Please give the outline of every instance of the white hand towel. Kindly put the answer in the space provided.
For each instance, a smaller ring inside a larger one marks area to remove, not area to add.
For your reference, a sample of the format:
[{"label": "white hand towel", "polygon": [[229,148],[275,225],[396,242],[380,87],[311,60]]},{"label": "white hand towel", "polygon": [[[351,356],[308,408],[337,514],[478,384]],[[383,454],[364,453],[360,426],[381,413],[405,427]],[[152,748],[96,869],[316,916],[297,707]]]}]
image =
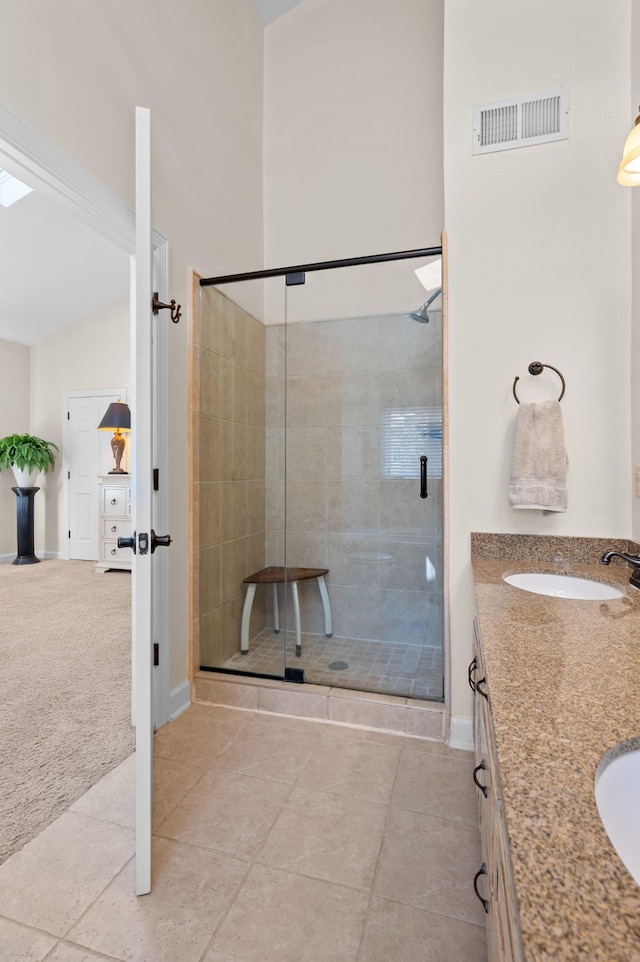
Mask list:
[{"label": "white hand towel", "polygon": [[566,511],[567,505],[566,471],[567,464],[561,408],[558,401],[551,400],[538,403],[520,403],[516,419],[514,445],[509,499],[514,508],[553,511]]}]

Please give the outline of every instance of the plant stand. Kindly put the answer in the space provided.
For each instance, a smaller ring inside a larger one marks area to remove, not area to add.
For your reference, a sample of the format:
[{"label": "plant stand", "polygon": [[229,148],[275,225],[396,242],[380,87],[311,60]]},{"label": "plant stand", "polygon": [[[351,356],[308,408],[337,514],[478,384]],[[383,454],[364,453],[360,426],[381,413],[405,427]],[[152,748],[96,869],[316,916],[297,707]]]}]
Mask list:
[{"label": "plant stand", "polygon": [[18,499],[17,504],[17,545],[18,553],[12,565],[22,565],[40,563],[40,559],[35,556],[34,551],[34,497],[40,487],[11,487]]}]

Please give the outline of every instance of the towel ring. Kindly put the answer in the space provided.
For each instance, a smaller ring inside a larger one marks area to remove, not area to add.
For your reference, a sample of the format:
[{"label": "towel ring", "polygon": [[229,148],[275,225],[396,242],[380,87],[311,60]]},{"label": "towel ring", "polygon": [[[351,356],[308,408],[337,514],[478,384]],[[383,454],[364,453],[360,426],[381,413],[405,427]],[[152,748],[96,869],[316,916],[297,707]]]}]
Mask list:
[{"label": "towel ring", "polygon": [[[535,376],[541,374],[545,367],[554,371],[560,378],[562,385],[562,390],[557,401],[561,401],[564,395],[566,387],[565,380],[563,376],[559,370],[551,365],[542,363],[538,361],[534,361],[529,364],[528,369],[529,373]],[[516,392],[516,385],[519,379],[519,376],[515,376],[513,384],[513,394],[516,401],[519,405],[520,402]]]}]

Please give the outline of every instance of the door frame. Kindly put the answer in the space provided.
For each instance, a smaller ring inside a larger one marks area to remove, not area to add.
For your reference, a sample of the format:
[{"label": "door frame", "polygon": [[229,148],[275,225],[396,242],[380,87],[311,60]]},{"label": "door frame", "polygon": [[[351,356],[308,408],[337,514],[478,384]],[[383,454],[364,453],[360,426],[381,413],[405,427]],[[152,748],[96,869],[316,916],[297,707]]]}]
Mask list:
[{"label": "door frame", "polygon": [[[63,204],[70,213],[130,255],[133,269],[135,262],[135,211],[90,173],[47,141],[10,111],[0,104],[0,166],[43,193]],[[168,530],[169,500],[168,482],[169,472],[168,441],[168,324],[161,314],[154,333],[154,359],[158,430],[154,439],[156,460],[161,483],[153,501],[159,530]],[[169,718],[169,632],[168,599],[169,570],[167,553],[160,552],[156,569],[156,586],[153,609],[154,635],[159,647],[159,666],[155,674],[155,728],[161,727]],[[153,229],[154,288],[163,302],[168,300],[169,278],[168,239]]]}]

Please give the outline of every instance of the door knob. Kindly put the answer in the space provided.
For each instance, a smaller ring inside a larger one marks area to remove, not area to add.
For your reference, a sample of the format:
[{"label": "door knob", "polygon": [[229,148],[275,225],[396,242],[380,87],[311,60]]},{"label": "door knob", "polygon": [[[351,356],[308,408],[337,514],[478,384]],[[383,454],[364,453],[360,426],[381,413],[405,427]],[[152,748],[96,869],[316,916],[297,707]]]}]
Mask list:
[{"label": "door knob", "polygon": [[151,543],[151,552],[154,553],[157,547],[163,546],[168,547],[172,542],[170,535],[158,536],[152,528],[150,537]]},{"label": "door knob", "polygon": [[117,540],[117,544],[118,548],[131,548],[135,555],[136,551],[136,535],[135,531],[131,537],[119,537]]}]

